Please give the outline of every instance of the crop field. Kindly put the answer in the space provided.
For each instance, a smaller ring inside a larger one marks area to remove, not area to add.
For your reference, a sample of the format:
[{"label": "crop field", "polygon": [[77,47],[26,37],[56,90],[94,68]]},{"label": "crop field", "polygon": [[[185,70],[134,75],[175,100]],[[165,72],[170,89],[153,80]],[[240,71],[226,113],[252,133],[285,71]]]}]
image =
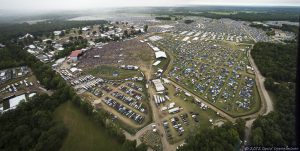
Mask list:
[{"label": "crop field", "polygon": [[175,40],[176,35],[168,36],[163,39],[155,43],[162,48],[167,48],[174,56],[173,64],[168,76],[174,81],[222,110],[233,116],[239,116],[249,114],[255,112],[259,109],[260,101],[256,88],[255,79],[255,75],[247,73],[247,68],[251,68],[247,56],[247,51],[249,51],[250,47],[244,44],[221,41],[209,41],[205,42],[197,41],[190,41],[188,42]]}]

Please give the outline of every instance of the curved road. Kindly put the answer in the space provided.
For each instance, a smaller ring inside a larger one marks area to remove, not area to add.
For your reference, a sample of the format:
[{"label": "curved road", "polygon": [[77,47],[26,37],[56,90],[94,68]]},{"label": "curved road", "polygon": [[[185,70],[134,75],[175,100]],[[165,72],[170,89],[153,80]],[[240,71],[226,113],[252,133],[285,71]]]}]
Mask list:
[{"label": "curved road", "polygon": [[[250,63],[254,70],[256,77],[256,83],[258,87],[259,93],[261,97],[262,103],[261,112],[260,110],[259,115],[266,115],[272,111],[274,110],[273,103],[264,85],[265,77],[263,77],[255,63],[251,55],[251,51],[253,47],[253,44],[252,47],[248,53],[248,58]],[[257,114],[257,116],[253,118],[246,121],[245,130],[245,139],[248,143],[250,139],[250,137],[252,125],[254,121],[258,116]]]}]

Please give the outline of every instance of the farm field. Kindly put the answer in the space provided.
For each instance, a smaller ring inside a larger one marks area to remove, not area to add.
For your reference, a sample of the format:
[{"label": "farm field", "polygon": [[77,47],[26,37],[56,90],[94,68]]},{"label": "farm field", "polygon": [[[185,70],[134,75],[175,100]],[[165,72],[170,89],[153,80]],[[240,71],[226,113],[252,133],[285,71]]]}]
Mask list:
[{"label": "farm field", "polygon": [[121,148],[121,144],[118,143],[112,136],[108,134],[105,130],[94,123],[83,113],[70,102],[68,101],[61,105],[55,110],[54,114],[57,121],[63,121],[66,126],[69,130],[67,138],[66,138],[60,151],[80,151],[84,150],[91,151],[108,150],[113,151],[117,151]]}]

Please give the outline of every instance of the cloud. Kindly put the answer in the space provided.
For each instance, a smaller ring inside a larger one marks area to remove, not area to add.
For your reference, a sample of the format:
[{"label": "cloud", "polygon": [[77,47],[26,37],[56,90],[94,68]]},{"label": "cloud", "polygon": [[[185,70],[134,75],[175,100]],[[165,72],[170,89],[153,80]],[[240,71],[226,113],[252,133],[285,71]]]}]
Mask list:
[{"label": "cloud", "polygon": [[200,4],[223,5],[298,5],[299,7],[300,3],[299,0],[241,0],[226,0],[228,1],[220,0],[0,0],[0,9],[11,10],[19,10],[17,11],[26,10],[72,10],[97,8],[110,7],[114,7],[137,6],[168,6],[181,5]]}]

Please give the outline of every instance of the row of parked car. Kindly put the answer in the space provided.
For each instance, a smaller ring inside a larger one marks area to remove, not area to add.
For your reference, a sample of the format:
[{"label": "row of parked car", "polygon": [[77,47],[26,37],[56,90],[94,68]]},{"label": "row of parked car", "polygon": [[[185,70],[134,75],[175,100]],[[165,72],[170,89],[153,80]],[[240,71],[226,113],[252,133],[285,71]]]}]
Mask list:
[{"label": "row of parked car", "polygon": [[104,103],[113,108],[118,112],[127,117],[133,120],[139,124],[140,124],[144,121],[145,117],[127,108],[113,99],[108,97],[105,97],[104,102]]},{"label": "row of parked car", "polygon": [[120,88],[119,89],[125,93],[138,100],[142,100],[142,95],[136,92],[132,89],[125,86],[120,86]]},{"label": "row of parked car", "polygon": [[120,100],[121,100],[130,106],[138,110],[143,113],[145,112],[145,108],[142,107],[142,103],[140,101],[140,103],[135,99],[128,96],[126,96],[123,94],[119,92],[115,91],[116,92],[111,93],[111,95]]}]

